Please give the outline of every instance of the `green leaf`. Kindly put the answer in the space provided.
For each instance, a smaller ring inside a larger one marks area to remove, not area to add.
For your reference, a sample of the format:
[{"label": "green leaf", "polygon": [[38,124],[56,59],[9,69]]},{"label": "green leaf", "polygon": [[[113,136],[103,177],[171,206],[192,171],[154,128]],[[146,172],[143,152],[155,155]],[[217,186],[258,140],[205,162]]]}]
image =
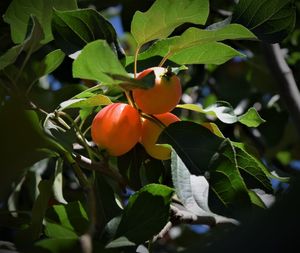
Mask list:
[{"label": "green leaf", "polygon": [[249,29],[260,39],[269,43],[274,43],[282,41],[294,28],[296,19],[296,10],[293,5],[293,0],[240,0],[235,7],[233,14],[233,22],[242,24]]},{"label": "green leaf", "polygon": [[63,62],[65,55],[60,49],[55,49],[57,50],[52,51],[41,57],[42,56],[38,56],[36,57],[32,56],[25,68],[23,73],[24,73],[22,80],[21,77],[19,83],[23,82],[23,85],[25,85],[29,86],[35,83],[39,78],[48,74],[54,71]]},{"label": "green leaf", "polygon": [[[189,64],[214,64],[219,65],[224,63],[234,57],[244,57],[244,55],[231,47],[223,43],[219,42],[212,42],[204,44],[196,45],[192,47],[184,48],[167,58],[173,62],[180,65]],[[152,52],[145,51],[144,53],[140,54],[139,60],[148,59],[146,58],[152,57],[152,53],[156,53],[156,51]],[[133,58],[134,57],[130,56],[126,58],[126,65],[133,63]],[[158,55],[162,57],[166,57],[162,50],[158,50]]]},{"label": "green leaf", "polygon": [[275,179],[279,180],[283,182],[289,182],[288,178],[280,177],[273,175],[268,169],[257,157],[257,152],[251,147],[242,143],[234,142],[232,142],[237,154],[237,158],[240,164],[239,165],[240,169],[243,170],[257,180],[255,185],[253,185],[253,180],[251,180],[252,185],[249,185],[249,187],[254,188],[260,188],[264,190],[264,191],[268,193],[272,193],[274,191],[273,190],[270,184],[270,179]]},{"label": "green leaf", "polygon": [[121,87],[126,90],[131,90],[137,88],[148,89],[153,87],[155,82],[153,77],[155,76],[150,74],[145,77],[141,79],[135,79],[131,77],[127,76],[114,74],[106,73],[109,76],[118,83],[119,83],[120,87]]},{"label": "green leaf", "polygon": [[213,219],[215,224],[229,222],[237,224],[237,221],[216,214],[210,211],[208,204],[209,185],[207,181],[204,176],[199,176],[191,175],[189,171],[183,162],[173,149],[172,151],[171,158],[172,179],[177,195],[187,210],[196,215],[201,217],[205,217],[208,219]]},{"label": "green leaf", "polygon": [[35,248],[36,248],[42,252],[59,253],[64,252],[81,253],[82,251],[79,240],[77,239],[66,239],[56,238],[52,238],[50,239],[46,239],[39,241],[35,243]]},{"label": "green leaf", "polygon": [[123,55],[122,51],[117,40],[117,35],[113,27],[110,22],[103,17],[100,13],[93,9],[78,9],[80,10],[66,11],[59,11],[55,10],[52,21],[52,30],[55,41],[58,46],[68,55],[80,50],[87,44],[90,42],[100,39],[106,40],[109,45],[113,44],[116,51],[119,56]]},{"label": "green leaf", "polygon": [[196,0],[182,0],[175,3],[171,0],[156,0],[153,4],[149,10],[143,13],[139,11],[136,12],[132,20],[131,27],[131,32],[138,44],[140,46],[152,40],[165,38],[171,34],[175,28],[184,23],[204,24],[208,16],[209,10],[209,1],[205,0],[200,1]]},{"label": "green leaf", "polygon": [[60,110],[63,110],[69,108],[85,108],[94,107],[102,105],[107,105],[112,103],[112,102],[109,97],[106,96],[101,94],[96,94],[96,95],[86,98],[78,98],[72,99],[65,101],[60,104]]},{"label": "green leaf", "polygon": [[0,70],[4,69],[6,67],[15,62],[17,58],[21,53],[21,52],[25,51],[28,53],[32,53],[36,51],[40,46],[40,41],[44,38],[44,34],[43,32],[40,24],[36,18],[32,16],[30,16],[30,18],[27,29],[28,30],[28,34],[25,39],[24,41],[23,41],[19,44],[14,46],[0,56]]},{"label": "green leaf", "polygon": [[219,101],[211,105],[204,109],[201,105],[191,104],[182,104],[175,106],[178,108],[186,109],[209,115],[213,115],[217,117],[218,119],[224,123],[228,124],[232,124],[238,122],[238,121],[243,124],[249,127],[258,127],[260,124],[265,122],[265,120],[261,118],[256,109],[252,107],[244,114],[240,116],[237,116],[234,111],[234,110],[231,105],[227,102],[223,101]]},{"label": "green leaf", "polygon": [[171,198],[173,194],[173,190],[165,185],[154,184],[150,184],[145,186],[140,190],[130,197],[128,204],[125,209],[121,219],[120,224],[116,233],[115,238],[116,239],[120,237],[126,237],[130,241],[136,243],[142,243],[161,231],[169,219],[170,204]]},{"label": "green leaf", "polygon": [[235,206],[233,207],[239,208],[250,207],[251,201],[246,185],[239,171],[237,158],[236,157],[236,153],[234,148],[230,141],[224,141],[222,146],[215,158],[211,164],[209,171],[209,182],[213,191],[225,206],[230,207]]},{"label": "green leaf", "polygon": [[159,139],[159,143],[167,143],[171,145],[182,160],[191,173],[191,174],[202,175],[208,170],[212,157],[217,153],[220,146],[224,139],[214,135],[211,131],[204,127],[196,123],[184,121],[176,122],[172,124],[165,128],[161,135]]},{"label": "green leaf", "polygon": [[45,230],[45,235],[51,238],[63,239],[71,238],[69,239],[74,239],[78,238],[78,235],[71,229],[65,227],[61,225],[47,221],[46,223]]},{"label": "green leaf", "polygon": [[[68,235],[76,234],[79,235],[84,234],[89,225],[88,217],[86,212],[81,203],[78,201],[76,202],[71,202],[66,205],[55,205],[50,208],[47,212],[46,219],[47,217],[46,230],[49,232],[48,236],[57,238],[57,235],[55,234],[54,228],[59,228],[62,230],[64,229],[70,231]],[[54,227],[53,224],[61,225],[61,227]],[[48,223],[52,227],[47,230]],[[54,231],[54,233],[49,233]]]},{"label": "green leaf", "polygon": [[38,20],[42,27],[45,37],[43,40],[43,44],[45,44],[51,40],[52,40],[51,25],[52,14],[53,8],[61,10],[65,10],[76,9],[77,5],[75,0],[69,0],[63,1],[55,0],[51,1],[37,0],[13,0],[10,4],[6,11],[4,15],[4,21],[10,24],[11,30],[11,36],[14,43],[22,43],[26,37],[27,27],[28,22],[31,15],[35,16]]},{"label": "green leaf", "polygon": [[252,107],[244,114],[238,117],[238,121],[243,124],[249,127],[257,127],[261,124],[267,121],[263,120],[258,113],[255,108]]},{"label": "green leaf", "polygon": [[[109,46],[106,41],[102,40],[97,40],[86,45],[80,54],[76,59],[73,64],[73,76],[78,78],[82,78],[91,80],[95,80],[107,84],[120,83],[120,81],[114,81],[110,75],[114,75],[128,76],[127,72],[119,61],[117,57],[114,53]],[[109,75],[106,73],[111,73]]]},{"label": "green leaf", "polygon": [[[192,62],[192,61],[188,56],[184,62],[184,58],[187,54],[186,50],[198,51],[201,52],[210,48],[215,50],[219,48],[221,49],[221,44],[215,44],[214,42],[230,39],[246,39],[255,38],[255,36],[246,28],[241,25],[237,24],[231,24],[218,29],[213,29],[205,30],[192,27],[186,30],[182,35],[160,40],[153,44],[149,49],[142,53],[138,56],[138,60],[143,60],[155,56],[159,56],[163,57],[167,56],[167,58],[179,64],[188,64]],[[207,62],[214,63],[212,60],[212,57],[217,58],[212,52],[206,52],[200,59],[196,61],[194,56],[193,58],[194,63],[203,63]],[[229,47],[223,46],[223,49],[225,49],[229,51]],[[127,64],[134,59],[129,58]],[[213,61],[221,62],[219,58]],[[214,44],[203,46],[203,45],[212,43]],[[228,60],[226,57],[223,61]],[[223,58],[225,55],[223,52]]]}]

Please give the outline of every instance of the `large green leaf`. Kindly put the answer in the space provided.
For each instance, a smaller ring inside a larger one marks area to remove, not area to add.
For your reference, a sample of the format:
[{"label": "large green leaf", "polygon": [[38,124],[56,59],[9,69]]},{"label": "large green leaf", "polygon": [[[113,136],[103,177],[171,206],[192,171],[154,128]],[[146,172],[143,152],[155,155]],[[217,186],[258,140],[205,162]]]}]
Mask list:
[{"label": "large green leaf", "polygon": [[121,83],[121,81],[115,81],[111,76],[112,74],[117,75],[124,76],[128,76],[127,72],[119,61],[116,55],[109,46],[106,41],[102,40],[97,40],[90,43],[85,46],[80,54],[76,59],[73,64],[73,77],[83,78],[87,79],[94,80],[107,84],[117,83]]},{"label": "large green leaf", "polygon": [[244,177],[248,188],[259,188],[263,190],[268,193],[272,193],[273,191],[271,184],[270,179],[274,177],[268,170],[262,162],[258,160],[255,156],[250,153],[246,145],[242,143],[232,142],[233,145],[236,152],[236,157],[238,166],[240,171]]},{"label": "large green leaf", "polygon": [[6,11],[4,17],[5,21],[10,24],[11,30],[11,36],[14,43],[22,43],[26,37],[27,27],[28,22],[31,15],[36,16],[43,29],[45,37],[42,43],[46,43],[52,39],[51,27],[51,23],[53,8],[60,10],[65,10],[76,9],[77,5],[75,0],[64,0],[66,1],[56,0],[51,1],[43,0],[13,0]]},{"label": "large green leaf", "polygon": [[[197,54],[201,54],[203,50],[208,50],[210,47],[212,52],[207,52],[203,55],[199,57],[199,62],[194,61],[194,63],[198,63],[202,63],[206,61],[213,64],[211,57],[216,55],[212,53],[218,48],[216,45],[222,45],[220,44],[213,44],[209,47],[208,45],[203,47],[202,45],[224,40],[229,39],[250,39],[256,37],[249,30],[241,25],[237,24],[231,24],[218,29],[210,29],[206,30],[195,28],[190,28],[185,31],[182,35],[160,40],[155,43],[147,50],[139,55],[138,58],[140,60],[146,59],[155,56],[159,56],[163,57],[167,56],[170,60],[174,61],[179,64],[188,64],[193,62],[189,57],[185,57],[187,54],[186,50],[197,50],[200,52]],[[127,64],[134,59],[128,58],[127,60]],[[224,54],[223,52],[224,61],[228,60]],[[224,49],[230,50],[228,47],[223,46],[223,50]],[[185,63],[184,57],[187,61]],[[221,60],[219,58],[218,62]]]},{"label": "large green leaf", "polygon": [[213,224],[229,222],[236,223],[236,221],[216,214],[210,211],[208,204],[209,184],[204,176],[199,176],[191,175],[189,171],[183,162],[173,149],[172,151],[171,159],[172,179],[177,195],[187,210],[196,215],[206,219],[211,219]]},{"label": "large green leaf", "polygon": [[[170,143],[186,167],[192,175],[207,175],[209,179],[210,187],[225,206],[249,205],[252,199],[254,204],[262,206],[258,198],[254,198],[255,194],[249,191],[240,172],[241,171],[245,172],[248,180],[250,176],[254,183],[249,185],[249,188],[253,186],[263,188],[270,193],[270,183],[267,177],[268,175],[262,167],[251,168],[254,166],[254,161],[249,154],[243,154],[239,147],[237,152],[232,143],[228,140],[214,135],[211,131],[200,125],[192,122],[177,122],[168,126],[163,132],[160,137],[160,143]],[[250,167],[246,167],[246,160],[252,161]],[[175,156],[174,162],[179,160]]]},{"label": "large green leaf", "polygon": [[270,43],[274,43],[282,41],[293,29],[295,25],[296,17],[296,12],[293,6],[293,0],[240,0],[235,7],[233,14],[233,22],[241,24],[248,28],[260,39]]},{"label": "large green leaf", "polygon": [[205,0],[200,1],[198,0],[182,0],[175,3],[171,0],[156,0],[153,4],[149,10],[143,13],[139,11],[136,12],[133,18],[131,25],[131,32],[138,44],[140,46],[147,42],[157,39],[165,38],[171,34],[176,27],[184,23],[204,24],[208,16],[209,10],[209,1]]},{"label": "large green leaf", "polygon": [[163,143],[167,143],[171,145],[182,160],[191,173],[198,175],[203,175],[208,169],[212,158],[217,152],[221,144],[225,140],[215,135],[208,129],[196,123],[184,121],[176,122],[168,126],[161,134],[159,142]]},{"label": "large green leaf", "polygon": [[115,240],[121,237],[126,237],[130,241],[136,243],[141,243],[151,238],[155,235],[159,233],[161,229],[165,226],[169,218],[170,204],[171,198],[173,194],[173,190],[165,185],[154,184],[150,184],[145,186],[140,190],[130,197],[128,204],[124,210],[120,223],[115,236]]},{"label": "large green leaf", "polygon": [[228,139],[223,144],[221,148],[212,163],[210,167],[209,174],[209,182],[213,191],[221,201],[224,205],[229,207],[234,206],[238,208],[250,207],[251,200],[245,183],[239,171],[238,165],[236,157],[236,153],[233,146]]},{"label": "large green leaf", "polygon": [[113,44],[113,47],[116,51],[119,56],[123,55],[122,51],[117,40],[117,36],[115,31],[113,27],[108,20],[107,20],[99,13],[93,9],[79,9],[81,10],[67,11],[54,11],[54,15],[52,21],[52,30],[55,41],[58,46],[68,55],[80,50],[87,44],[98,39],[106,40],[109,45]]},{"label": "large green leaf", "polygon": [[23,41],[19,44],[14,46],[6,51],[3,55],[0,56],[0,70],[15,62],[15,61],[20,54],[21,52],[25,51],[28,53],[32,53],[36,51],[40,46],[40,41],[44,38],[44,34],[42,30],[42,28],[39,22],[35,17],[31,16],[29,22],[27,29],[28,30],[27,35],[24,41]]}]

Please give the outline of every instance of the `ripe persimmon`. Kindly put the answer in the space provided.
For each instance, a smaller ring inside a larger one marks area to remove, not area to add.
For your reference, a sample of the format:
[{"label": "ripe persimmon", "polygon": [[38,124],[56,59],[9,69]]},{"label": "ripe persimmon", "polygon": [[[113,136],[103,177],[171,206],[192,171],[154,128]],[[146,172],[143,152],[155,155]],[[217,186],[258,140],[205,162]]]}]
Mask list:
[{"label": "ripe persimmon", "polygon": [[98,112],[93,121],[91,127],[91,133],[93,141],[100,147],[106,149],[110,155],[115,156],[119,156],[124,154],[134,147],[139,140],[140,139],[142,126],[140,117],[138,111],[130,105],[123,103],[115,103],[108,105],[100,111]]},{"label": "ripe persimmon", "polygon": [[137,79],[141,79],[153,72],[155,76],[155,83],[153,87],[149,89],[142,89],[138,88],[133,90],[132,94],[135,102],[139,109],[145,113],[150,114],[160,114],[168,112],[175,108],[175,106],[179,103],[182,93],[181,85],[180,80],[170,69],[159,67],[153,67],[143,71],[138,74]]},{"label": "ripe persimmon", "polygon": [[[156,144],[157,140],[158,140],[159,136],[163,130],[163,127],[160,126],[151,120],[149,119],[144,119],[143,123],[142,124],[142,133],[140,142],[144,147],[148,154],[153,157],[160,160],[166,160],[170,159],[171,151],[170,147],[166,144]],[[170,125],[170,124],[180,120],[177,116],[173,114],[168,112],[163,114],[155,115],[153,116],[166,126]]]}]

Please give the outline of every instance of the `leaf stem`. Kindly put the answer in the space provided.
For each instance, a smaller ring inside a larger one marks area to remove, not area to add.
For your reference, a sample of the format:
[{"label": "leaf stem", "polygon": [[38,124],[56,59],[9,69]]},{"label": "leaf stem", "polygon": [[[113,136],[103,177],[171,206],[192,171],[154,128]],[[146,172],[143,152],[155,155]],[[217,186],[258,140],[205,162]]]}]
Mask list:
[{"label": "leaf stem", "polygon": [[162,67],[164,64],[172,54],[172,52],[170,52],[166,54],[161,61],[158,66],[158,67]]},{"label": "leaf stem", "polygon": [[135,51],[134,60],[134,78],[136,78],[137,74],[137,64],[138,56],[141,46],[138,46]]}]

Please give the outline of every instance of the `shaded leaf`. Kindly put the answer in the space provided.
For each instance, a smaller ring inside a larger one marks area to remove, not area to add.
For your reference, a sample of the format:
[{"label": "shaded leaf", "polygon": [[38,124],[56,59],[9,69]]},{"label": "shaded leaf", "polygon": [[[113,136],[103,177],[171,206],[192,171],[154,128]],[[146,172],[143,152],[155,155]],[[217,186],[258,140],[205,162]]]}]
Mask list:
[{"label": "shaded leaf", "polygon": [[44,44],[48,42],[52,39],[51,27],[51,23],[52,15],[53,8],[61,10],[76,9],[77,5],[75,0],[70,0],[62,1],[56,0],[52,1],[36,0],[13,0],[10,4],[5,13],[4,18],[5,21],[10,24],[11,32],[11,36],[14,43],[22,43],[26,37],[27,27],[28,22],[31,15],[35,16],[38,20],[42,27],[45,37],[43,40]]},{"label": "shaded leaf", "polygon": [[137,144],[135,147],[125,154],[121,156],[119,156],[117,161],[119,170],[123,177],[127,180],[129,185],[133,190],[137,190],[141,188],[142,186],[141,182],[140,173],[143,161],[146,154],[144,148],[140,145],[142,144]]},{"label": "shaded leaf", "polygon": [[208,204],[209,185],[207,181],[204,176],[199,176],[191,175],[189,171],[183,162],[173,149],[172,149],[171,160],[172,178],[176,193],[179,198],[187,210],[198,216],[199,216],[203,219],[213,219],[215,224],[228,222],[237,224],[237,221],[216,214],[210,211]]},{"label": "shaded leaf", "polygon": [[224,139],[219,137],[215,135],[209,130],[205,127],[193,122],[182,121],[180,122],[176,122],[172,124],[165,128],[160,137],[159,140],[160,143],[167,143],[171,145],[182,160],[191,173],[191,174],[202,175],[208,170],[212,157],[215,155]]},{"label": "shaded leaf", "polygon": [[[57,238],[57,235],[55,233],[55,228],[60,230],[61,232],[64,230],[69,231],[68,236],[74,235],[75,234],[80,235],[86,232],[89,225],[88,217],[86,212],[82,205],[79,201],[74,202],[70,202],[65,205],[53,205],[47,212],[46,219],[47,217],[46,230],[49,237]],[[47,225],[52,226],[47,230]],[[60,226],[54,226],[53,224],[56,224]]]},{"label": "shaded leaf", "polygon": [[274,43],[282,41],[293,29],[295,25],[296,17],[296,11],[293,5],[293,0],[240,0],[234,9],[232,21],[236,23],[240,23],[252,31],[258,38],[262,40],[270,43]]},{"label": "shaded leaf", "polygon": [[55,10],[52,21],[52,30],[54,38],[56,43],[65,53],[69,55],[81,50],[84,46],[90,42],[100,39],[106,40],[108,44],[112,46],[119,56],[124,55],[117,40],[117,35],[113,27],[109,21],[103,17],[100,13],[93,9],[78,9],[80,10],[66,11],[59,11]]},{"label": "shaded leaf", "polygon": [[[106,73],[110,73],[110,75],[117,75],[126,76],[128,75],[126,71],[114,53],[109,46],[106,41],[102,40],[97,40],[90,43],[85,46],[80,54],[76,59],[73,64],[73,76],[76,77],[81,78],[98,81],[106,84],[110,84],[117,83]],[[116,82],[118,83],[121,81]]]},{"label": "shaded leaf", "polygon": [[[250,188],[259,188],[263,189],[267,193],[272,193],[273,191],[270,181],[270,179],[275,177],[275,176],[271,174],[264,164],[254,155],[249,151],[249,147],[246,145],[242,143],[232,142],[233,147],[234,146],[236,153],[239,169],[245,172],[250,176],[255,178],[255,185],[252,179],[250,182],[249,187]],[[281,179],[284,181],[284,178]],[[279,179],[280,181],[280,178],[276,178]]]},{"label": "shaded leaf", "polygon": [[44,35],[41,27],[38,21],[35,17],[31,16],[30,17],[30,18],[28,26],[28,34],[24,40],[24,41],[20,42],[20,44],[16,45],[9,49],[3,54],[0,57],[0,70],[4,69],[6,67],[15,62],[17,58],[21,53],[22,51],[26,51],[32,53],[36,51],[39,47],[40,46],[40,42],[44,37]]},{"label": "shaded leaf", "polygon": [[204,24],[208,16],[209,10],[209,2],[206,0],[201,1],[193,0],[182,0],[175,3],[171,0],[156,0],[153,4],[149,10],[143,13],[139,11],[136,12],[132,20],[131,27],[131,32],[138,44],[140,46],[147,42],[157,39],[165,38],[170,35],[175,28],[180,25],[184,23]]},{"label": "shaded leaf", "polygon": [[236,153],[234,148],[230,141],[226,139],[218,153],[215,157],[210,167],[209,174],[209,182],[211,187],[213,191],[218,197],[225,206],[230,207],[245,208],[246,206],[250,207],[251,201],[246,185],[239,171],[238,164],[236,157]]},{"label": "shaded leaf", "polygon": [[173,190],[165,185],[154,184],[150,184],[145,186],[140,190],[130,197],[128,204],[124,210],[115,238],[126,237],[130,241],[137,243],[141,243],[147,240],[159,232],[164,227],[167,222],[169,218],[170,202],[173,194]]}]

